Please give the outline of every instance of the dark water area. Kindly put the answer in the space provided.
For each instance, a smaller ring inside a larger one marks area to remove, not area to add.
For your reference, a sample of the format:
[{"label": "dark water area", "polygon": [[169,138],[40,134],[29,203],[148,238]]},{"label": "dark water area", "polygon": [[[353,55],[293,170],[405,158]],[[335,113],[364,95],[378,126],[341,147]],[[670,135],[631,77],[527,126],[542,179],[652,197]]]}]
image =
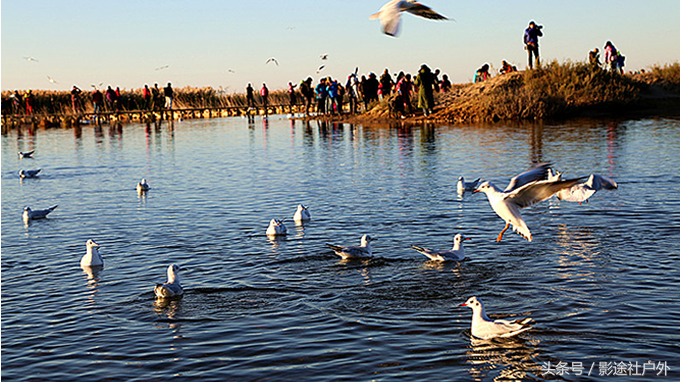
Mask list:
[{"label": "dark water area", "polygon": [[[522,124],[483,126],[371,126],[295,121],[274,117],[249,123],[239,118],[183,121],[159,125],[86,126],[78,129],[10,130],[2,135],[2,379],[9,381],[150,381],[173,380],[257,381],[332,381],[680,380],[680,270],[680,119],[580,120],[556,124]],[[522,211],[534,238],[532,243],[509,231],[499,244],[494,240],[504,225],[483,194],[456,195],[457,177],[487,179],[502,187],[516,174],[539,162],[549,162],[568,177],[602,174],[618,181],[618,191],[600,191],[583,205],[551,199]],[[534,329],[509,339],[477,340],[470,336],[471,309],[458,306],[472,295],[483,299],[492,318],[534,317]],[[473,238],[465,243],[468,258],[460,263],[435,264],[410,248],[411,244],[448,250],[456,232]],[[325,243],[356,245],[364,233],[379,239],[373,243],[374,259],[342,262]],[[172,263],[178,264],[185,297],[175,301],[155,301],[153,283],[165,281],[165,270]],[[90,276],[78,266],[88,238],[100,244],[106,268]],[[48,218],[24,223],[21,216],[24,205],[39,209],[60,205]],[[272,240],[264,234],[270,219],[286,217],[288,236]],[[298,203],[309,204],[312,220],[302,227],[291,220]],[[43,168],[38,178],[19,180],[21,169]],[[138,195],[134,186],[145,177],[152,188],[146,195]],[[18,159],[17,151],[34,150],[34,158]]]}]

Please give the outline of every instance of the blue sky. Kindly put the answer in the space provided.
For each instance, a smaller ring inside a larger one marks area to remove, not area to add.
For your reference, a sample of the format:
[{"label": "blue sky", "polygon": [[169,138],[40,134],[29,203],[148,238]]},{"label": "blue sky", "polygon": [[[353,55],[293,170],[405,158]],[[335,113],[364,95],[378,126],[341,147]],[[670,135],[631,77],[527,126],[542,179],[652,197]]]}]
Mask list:
[{"label": "blue sky", "polygon": [[[264,0],[240,1],[222,0],[164,1],[130,0],[108,1],[3,0],[1,4],[2,59],[1,85],[3,90],[30,89],[68,90],[75,84],[84,89],[99,83],[130,89],[157,82],[162,85],[172,81],[174,88],[186,86],[223,88],[230,92],[242,92],[249,81],[257,88],[265,81],[270,89],[280,89],[311,75],[317,81],[322,75],[343,79],[358,66],[361,73],[403,70],[414,74],[422,63],[441,69],[456,83],[469,82],[477,68],[489,61],[497,70],[504,59],[524,68],[527,59],[522,42],[523,31],[531,19],[543,25],[545,35],[540,42],[542,60],[584,60],[589,50],[611,40],[626,57],[626,69],[633,70],[680,60],[680,0],[465,1],[461,0],[422,0],[436,11],[456,20],[443,22],[426,20],[407,14],[403,16],[401,33],[397,39],[381,34],[379,21],[367,19],[387,0]],[[281,66],[264,64],[269,57],[276,57]],[[324,63],[318,57],[324,52],[330,55]],[[322,63],[326,66],[320,74],[314,73]],[[25,61],[26,56],[34,57],[38,62]],[[54,78],[58,84],[49,83],[47,76]],[[154,70],[167,64],[167,69]]]}]

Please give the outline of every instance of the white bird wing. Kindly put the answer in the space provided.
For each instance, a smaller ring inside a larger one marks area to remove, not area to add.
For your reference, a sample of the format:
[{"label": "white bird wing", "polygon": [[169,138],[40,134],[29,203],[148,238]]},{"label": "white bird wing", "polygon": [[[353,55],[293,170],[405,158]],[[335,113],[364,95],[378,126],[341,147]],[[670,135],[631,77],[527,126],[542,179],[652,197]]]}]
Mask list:
[{"label": "white bird wing", "polygon": [[183,294],[183,290],[180,284],[174,283],[166,283],[161,285],[157,285],[154,289],[156,296],[168,298],[169,297],[179,296]]},{"label": "white bird wing", "polygon": [[504,199],[511,202],[521,208],[524,208],[545,200],[549,198],[554,194],[563,189],[571,187],[583,179],[582,177],[574,179],[555,181],[542,180],[534,181],[519,188],[507,194]]},{"label": "white bird wing", "polygon": [[392,36],[396,36],[399,30],[401,19],[401,11],[399,4],[403,0],[392,0],[384,5],[378,12],[370,16],[369,19],[373,20],[374,19],[379,18],[382,26],[383,32],[388,35]]},{"label": "white bird wing", "polygon": [[511,321],[500,319],[494,320],[495,327],[497,328],[500,333],[500,337],[510,337],[518,334],[528,330],[532,328],[531,326],[526,326],[524,325],[532,320],[529,318],[521,321]]},{"label": "white bird wing", "polygon": [[581,202],[585,201],[595,194],[597,190],[589,188],[582,183],[580,183],[566,189],[560,190],[557,194],[558,199],[565,201],[572,202]]},{"label": "white bird wing", "polygon": [[506,192],[510,192],[521,187],[526,184],[538,180],[546,179],[548,170],[550,165],[549,163],[541,163],[524,172],[517,175],[512,178],[507,186],[504,191]]},{"label": "white bird wing", "polygon": [[417,16],[433,20],[448,20],[448,18],[436,12],[429,7],[424,5],[420,3],[402,2],[402,6],[404,7],[404,10]]}]

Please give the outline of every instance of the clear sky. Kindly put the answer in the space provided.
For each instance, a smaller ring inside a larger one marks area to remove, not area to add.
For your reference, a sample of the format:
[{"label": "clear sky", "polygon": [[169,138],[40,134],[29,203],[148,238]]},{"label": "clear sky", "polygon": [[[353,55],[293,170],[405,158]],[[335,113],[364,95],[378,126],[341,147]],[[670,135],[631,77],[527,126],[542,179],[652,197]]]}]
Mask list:
[{"label": "clear sky", "polygon": [[[497,70],[504,58],[522,69],[526,66],[526,53],[523,49],[522,34],[531,19],[544,26],[540,47],[542,60],[585,60],[588,51],[610,40],[626,57],[626,70],[633,70],[680,61],[680,0],[535,0],[531,1],[423,0],[423,4],[456,21],[431,21],[408,14],[403,15],[401,33],[396,39],[382,34],[378,20],[369,20],[369,15],[378,11],[386,0],[220,0],[164,1],[134,0],[99,1],[85,0],[2,0],[1,5],[1,86],[3,90],[30,89],[69,90],[74,84],[84,89],[99,83],[130,89],[157,82],[162,86],[170,81],[176,89],[185,86],[223,88],[230,92],[242,92],[249,81],[258,89],[265,81],[270,89],[283,89],[289,81],[297,82],[311,75],[315,84],[322,75],[344,80],[358,66],[361,73],[403,70],[414,74],[423,62],[448,74],[453,83],[469,82],[477,68],[488,61]],[[265,64],[269,57],[275,57],[281,65]],[[328,61],[320,61],[319,54],[329,54]],[[320,74],[314,73],[322,63],[326,66]],[[39,61],[28,61],[23,57],[33,57]],[[58,83],[48,82],[48,75]]]}]

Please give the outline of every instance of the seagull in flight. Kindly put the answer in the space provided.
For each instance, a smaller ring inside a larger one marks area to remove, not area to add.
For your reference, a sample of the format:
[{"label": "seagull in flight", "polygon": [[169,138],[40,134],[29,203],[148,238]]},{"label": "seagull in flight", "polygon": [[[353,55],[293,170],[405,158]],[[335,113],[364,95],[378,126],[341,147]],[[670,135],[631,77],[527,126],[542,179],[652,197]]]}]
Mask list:
[{"label": "seagull in flight", "polygon": [[322,54],[319,56],[321,60],[327,60],[328,58],[328,54]]},{"label": "seagull in flight", "polygon": [[545,175],[537,176],[548,171],[545,163],[512,178],[508,186],[504,192],[488,181],[483,182],[474,192],[484,192],[494,212],[506,222],[505,228],[499,234],[496,241],[500,242],[504,233],[512,224],[513,230],[517,232],[528,241],[532,242],[532,235],[520,213],[520,208],[524,208],[545,200],[561,190],[572,187],[584,178],[565,180],[552,179],[554,180],[543,179]]},{"label": "seagull in flight", "polygon": [[385,34],[395,37],[398,33],[401,21],[401,13],[405,11],[424,18],[435,20],[448,20],[448,18],[434,11],[429,7],[417,2],[414,0],[391,0],[382,6],[380,10],[369,17],[370,20],[379,19],[382,25],[382,29]]},{"label": "seagull in flight", "polygon": [[29,56],[25,56],[24,59],[30,62],[38,62],[40,61],[34,58]]},{"label": "seagull in flight", "polygon": [[492,320],[486,315],[484,306],[481,300],[473,296],[468,299],[465,303],[460,304],[460,306],[466,306],[472,309],[473,313],[471,325],[471,332],[472,336],[481,339],[489,339],[497,337],[505,338],[513,336],[533,328],[527,324],[531,324],[533,318],[529,317],[519,320],[512,321],[500,319]]},{"label": "seagull in flight", "polygon": [[316,74],[320,73],[325,67],[325,65],[321,65],[316,71]]},{"label": "seagull in flight", "polygon": [[228,69],[227,72],[231,73],[235,73],[236,72],[232,69]]},{"label": "seagull in flight", "polygon": [[170,65],[166,65],[159,67],[155,69],[157,71],[162,70],[170,67],[168,66]]},{"label": "seagull in flight", "polygon": [[48,75],[47,76],[48,80],[50,83],[57,84],[58,82]]},{"label": "seagull in flight", "polygon": [[265,64],[270,64],[268,63],[273,62],[277,65],[275,66],[279,66],[279,64],[277,60],[273,57],[272,57],[268,59]]},{"label": "seagull in flight", "polygon": [[591,174],[585,182],[577,184],[569,188],[562,190],[557,193],[557,199],[567,201],[580,203],[585,202],[598,191],[602,189],[609,190],[614,190],[618,188],[617,183],[611,178],[604,176],[595,174]]}]

